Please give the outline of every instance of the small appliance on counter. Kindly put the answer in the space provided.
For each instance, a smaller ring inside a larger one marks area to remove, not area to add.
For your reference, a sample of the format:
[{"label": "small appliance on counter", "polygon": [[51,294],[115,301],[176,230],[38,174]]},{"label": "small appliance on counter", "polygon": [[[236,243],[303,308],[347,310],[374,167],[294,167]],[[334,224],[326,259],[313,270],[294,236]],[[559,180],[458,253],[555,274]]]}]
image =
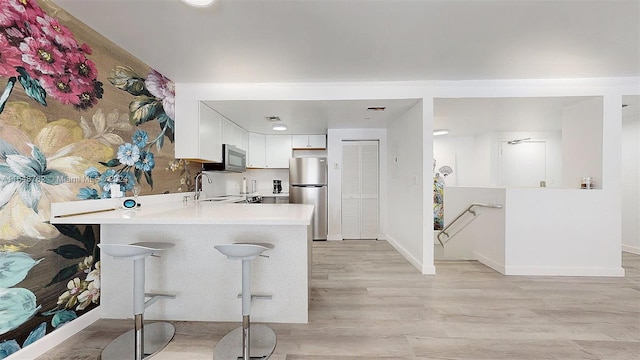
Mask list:
[{"label": "small appliance on counter", "polygon": [[282,192],[282,184],[281,180],[273,180],[273,192],[274,194],[278,194]]},{"label": "small appliance on counter", "polygon": [[273,188],[273,193],[277,194],[282,192],[282,185],[281,180],[273,180],[273,184],[274,190]]},{"label": "small appliance on counter", "polygon": [[246,198],[246,202],[248,203],[255,204],[262,203],[263,201],[262,196],[258,194],[255,194],[251,195],[247,195]]},{"label": "small appliance on counter", "polygon": [[592,177],[583,177],[581,181],[580,189],[592,189],[594,188],[594,184],[593,179]]}]

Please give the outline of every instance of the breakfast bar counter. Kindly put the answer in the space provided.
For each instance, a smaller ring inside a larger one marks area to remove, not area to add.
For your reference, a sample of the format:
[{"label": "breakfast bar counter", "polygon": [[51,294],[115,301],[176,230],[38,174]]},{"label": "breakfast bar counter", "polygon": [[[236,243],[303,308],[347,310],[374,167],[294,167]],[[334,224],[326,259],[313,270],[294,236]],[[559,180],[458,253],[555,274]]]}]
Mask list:
[{"label": "breakfast bar counter", "polygon": [[[311,267],[311,219],[314,206],[299,204],[257,204],[202,201],[194,201],[189,193],[142,196],[137,200],[140,206],[133,209],[122,209],[123,199],[109,199],[55,203],[51,207],[51,224],[100,224],[100,243],[125,244],[143,241],[175,243],[175,247],[162,253],[160,258],[152,257],[146,260],[146,292],[176,294],[176,299],[159,301],[144,312],[147,319],[198,321],[237,321],[240,315],[241,265],[239,261],[231,261],[214,249],[215,245],[241,242],[272,243],[275,247],[253,261],[252,282],[252,294],[272,295],[272,299],[257,299],[252,306],[252,320],[259,322],[304,323],[308,322],[308,310]],[[133,277],[131,263],[104,255],[100,257],[101,271],[101,310],[103,318],[129,318],[131,313]]]}]

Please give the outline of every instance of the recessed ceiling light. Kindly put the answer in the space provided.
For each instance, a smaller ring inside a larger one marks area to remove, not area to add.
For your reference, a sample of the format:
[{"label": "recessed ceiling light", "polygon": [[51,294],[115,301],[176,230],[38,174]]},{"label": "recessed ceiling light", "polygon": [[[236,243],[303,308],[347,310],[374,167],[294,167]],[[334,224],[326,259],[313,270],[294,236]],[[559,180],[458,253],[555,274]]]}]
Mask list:
[{"label": "recessed ceiling light", "polygon": [[433,131],[433,136],[439,136],[448,134],[450,132],[446,129],[437,129]]},{"label": "recessed ceiling light", "polygon": [[191,6],[196,7],[206,7],[211,6],[214,2],[216,0],[181,0],[185,3]]},{"label": "recessed ceiling light", "polygon": [[276,131],[283,131],[287,130],[287,128],[286,124],[279,122],[277,122],[273,124],[272,129]]}]

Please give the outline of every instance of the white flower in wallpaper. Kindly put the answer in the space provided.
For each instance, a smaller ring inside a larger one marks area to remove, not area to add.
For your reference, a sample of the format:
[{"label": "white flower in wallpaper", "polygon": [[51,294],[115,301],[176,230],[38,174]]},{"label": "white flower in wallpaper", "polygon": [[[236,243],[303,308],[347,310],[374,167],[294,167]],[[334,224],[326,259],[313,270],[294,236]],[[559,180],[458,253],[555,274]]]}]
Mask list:
[{"label": "white flower in wallpaper", "polygon": [[67,119],[60,119],[48,122],[42,111],[32,108],[29,104],[20,102],[9,102],[0,117],[0,159],[4,161],[0,166],[0,179],[2,183],[0,194],[0,222],[6,225],[0,227],[0,237],[4,240],[14,240],[18,243],[27,246],[37,240],[54,237],[60,234],[55,227],[47,223],[49,219],[51,202],[59,202],[73,200],[85,181],[84,170],[95,163],[111,158],[114,154],[113,149],[96,139],[85,139],[83,131],[78,122]]}]

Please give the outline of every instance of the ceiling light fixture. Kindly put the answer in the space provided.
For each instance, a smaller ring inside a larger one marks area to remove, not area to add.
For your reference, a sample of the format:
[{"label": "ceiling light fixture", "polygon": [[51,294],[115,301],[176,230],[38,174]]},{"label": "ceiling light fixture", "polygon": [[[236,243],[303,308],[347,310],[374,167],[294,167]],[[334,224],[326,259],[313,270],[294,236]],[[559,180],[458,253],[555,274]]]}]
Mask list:
[{"label": "ceiling light fixture", "polygon": [[272,126],[272,130],[279,131],[283,131],[287,130],[287,128],[286,124],[282,123],[280,118],[277,116],[266,116],[265,118],[269,121],[275,122],[274,123]]},{"label": "ceiling light fixture", "polygon": [[196,7],[201,7],[199,8],[207,7],[211,6],[215,1],[216,0],[181,0],[185,3],[191,6]]},{"label": "ceiling light fixture", "polygon": [[433,136],[440,136],[445,135],[449,133],[449,130],[445,129],[437,129],[433,131]]}]

